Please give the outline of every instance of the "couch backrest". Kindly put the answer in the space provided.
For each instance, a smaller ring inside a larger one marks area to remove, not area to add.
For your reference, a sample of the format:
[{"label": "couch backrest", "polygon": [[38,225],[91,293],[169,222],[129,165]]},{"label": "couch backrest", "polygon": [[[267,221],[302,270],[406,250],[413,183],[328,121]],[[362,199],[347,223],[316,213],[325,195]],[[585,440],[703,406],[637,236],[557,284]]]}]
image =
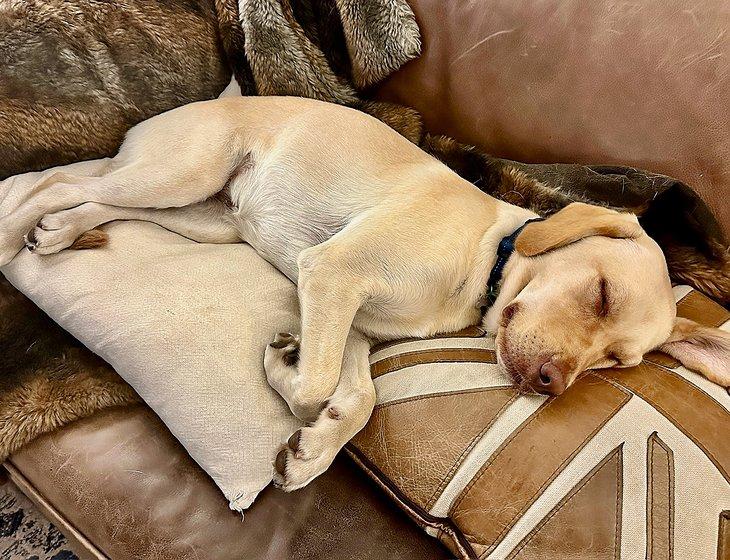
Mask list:
[{"label": "couch backrest", "polygon": [[673,176],[689,184],[708,202],[730,235],[730,12],[728,0],[631,0],[410,0],[421,28],[424,44],[422,56],[395,74],[378,92],[382,98],[409,104],[422,111],[428,129],[478,146],[495,155],[531,162],[621,163]]}]

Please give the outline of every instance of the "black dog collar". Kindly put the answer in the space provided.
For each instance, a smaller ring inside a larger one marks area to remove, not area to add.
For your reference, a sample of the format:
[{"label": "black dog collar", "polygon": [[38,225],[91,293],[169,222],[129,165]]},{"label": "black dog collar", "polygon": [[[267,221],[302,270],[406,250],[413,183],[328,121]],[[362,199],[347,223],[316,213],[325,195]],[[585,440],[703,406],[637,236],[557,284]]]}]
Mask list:
[{"label": "black dog collar", "polygon": [[495,301],[499,291],[499,285],[502,279],[504,268],[508,260],[515,250],[515,241],[524,228],[529,224],[535,222],[542,221],[545,219],[540,217],[528,220],[521,226],[511,234],[502,238],[497,249],[497,258],[494,265],[491,270],[487,285],[486,296],[486,307],[491,306]]}]

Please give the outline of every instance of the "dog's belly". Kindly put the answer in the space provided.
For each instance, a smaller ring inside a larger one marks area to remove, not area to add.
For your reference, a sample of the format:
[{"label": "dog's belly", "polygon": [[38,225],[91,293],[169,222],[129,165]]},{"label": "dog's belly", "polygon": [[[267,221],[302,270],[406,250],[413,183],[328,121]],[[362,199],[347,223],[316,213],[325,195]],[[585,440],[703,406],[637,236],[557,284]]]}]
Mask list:
[{"label": "dog's belly", "polygon": [[[254,247],[258,253],[294,282],[298,280],[297,260],[300,253],[309,248],[327,241],[344,228],[362,209],[349,202],[322,195],[322,184],[316,190],[310,185],[303,184],[308,178],[298,177],[294,171],[289,171],[278,166],[275,172],[254,173],[231,186],[230,196],[233,206],[232,217],[242,239]],[[312,196],[313,191],[321,196]]]}]

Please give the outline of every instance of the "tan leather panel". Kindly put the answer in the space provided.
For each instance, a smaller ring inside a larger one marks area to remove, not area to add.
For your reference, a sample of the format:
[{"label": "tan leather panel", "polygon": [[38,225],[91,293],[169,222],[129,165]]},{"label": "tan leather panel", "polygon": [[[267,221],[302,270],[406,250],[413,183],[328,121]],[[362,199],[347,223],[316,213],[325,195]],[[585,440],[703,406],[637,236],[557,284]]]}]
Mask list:
[{"label": "tan leather panel", "polygon": [[489,363],[496,364],[496,354],[494,350],[477,348],[439,348],[405,353],[381,360],[371,364],[371,374],[373,379],[385,374],[411,366],[432,363],[456,362],[465,363]]},{"label": "tan leather panel", "polygon": [[406,497],[425,510],[431,507],[475,443],[517,393],[514,388],[494,388],[418,397],[386,404],[376,408],[368,424],[351,442],[385,475],[390,478]]},{"label": "tan leather panel", "polygon": [[586,443],[630,398],[629,394],[609,383],[592,375],[586,375],[580,379],[561,396],[550,400],[518,428],[493,455],[456,500],[450,513],[457,526],[476,543],[490,547],[496,545],[519,518]]},{"label": "tan leather panel", "polygon": [[670,369],[674,369],[681,366],[681,363],[673,357],[669,355],[662,352],[655,351],[649,353],[644,356],[644,360]]},{"label": "tan leather panel", "polygon": [[719,327],[730,319],[730,312],[720,305],[699,292],[693,290],[678,302],[677,307],[677,316],[689,319],[706,326],[713,327]]},{"label": "tan leather panel", "polygon": [[649,438],[647,444],[647,543],[646,560],[673,560],[674,502],[674,460],[673,451],[654,433]]},{"label": "tan leather panel", "polygon": [[728,511],[723,511],[720,516],[718,534],[718,553],[717,560],[730,560],[730,510]]},{"label": "tan leather panel", "polygon": [[701,449],[715,465],[724,477],[730,482],[730,439],[725,432],[717,430],[717,426],[730,426],[730,413],[707,394],[674,372],[649,363],[642,363],[638,367],[616,370],[605,370],[600,375],[630,390],[653,406],[673,423]]},{"label": "tan leather panel", "polygon": [[511,553],[507,560],[556,560],[574,558],[584,558],[594,560],[614,560],[620,553],[622,491],[622,447],[617,447],[584,477]]},{"label": "tan leather panel", "polygon": [[270,487],[263,491],[242,521],[240,514],[230,510],[224,497],[148,407],[136,406],[108,409],[36,439],[11,457],[12,463],[55,510],[107,556],[116,560],[178,560],[182,559],[235,560],[381,560],[439,560],[454,557],[423,533],[347,458],[337,458],[328,471],[297,492],[285,493]]}]

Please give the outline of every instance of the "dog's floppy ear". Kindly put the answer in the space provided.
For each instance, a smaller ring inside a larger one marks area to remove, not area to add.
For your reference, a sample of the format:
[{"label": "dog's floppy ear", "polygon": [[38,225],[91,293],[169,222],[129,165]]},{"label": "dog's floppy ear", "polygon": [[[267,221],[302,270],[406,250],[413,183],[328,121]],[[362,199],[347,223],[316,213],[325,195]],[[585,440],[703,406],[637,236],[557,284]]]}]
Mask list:
[{"label": "dog's floppy ear", "polygon": [[545,220],[529,223],[517,237],[515,247],[518,253],[528,257],[535,256],[591,236],[603,236],[615,238],[636,238],[642,235],[643,231],[635,215],[626,213],[622,213],[609,209],[582,203],[572,203]]},{"label": "dog's floppy ear", "polygon": [[663,352],[669,354],[679,361],[687,368],[702,374],[710,380],[726,388],[730,387],[730,333],[719,329],[702,326],[695,322],[684,318],[677,318],[672,332],[668,340],[658,348]]}]

